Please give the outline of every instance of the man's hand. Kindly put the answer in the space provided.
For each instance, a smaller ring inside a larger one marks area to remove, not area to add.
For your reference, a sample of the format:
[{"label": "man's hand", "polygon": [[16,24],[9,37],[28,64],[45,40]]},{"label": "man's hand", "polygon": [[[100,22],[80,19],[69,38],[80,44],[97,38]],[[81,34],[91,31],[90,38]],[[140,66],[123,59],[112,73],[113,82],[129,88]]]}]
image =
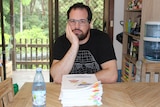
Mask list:
[{"label": "man's hand", "polygon": [[66,29],[66,35],[67,39],[71,42],[71,46],[67,52],[61,60],[53,60],[51,68],[51,74],[54,79],[54,82],[57,83],[61,83],[62,79],[62,76],[66,74],[69,74],[72,69],[75,59],[76,58],[79,47],[79,40],[78,38],[72,31],[69,24],[67,24]]},{"label": "man's hand", "polygon": [[77,36],[73,33],[71,28],[69,24],[67,22],[66,31],[66,36],[68,40],[69,40],[71,44],[75,45],[79,45],[79,40]]}]

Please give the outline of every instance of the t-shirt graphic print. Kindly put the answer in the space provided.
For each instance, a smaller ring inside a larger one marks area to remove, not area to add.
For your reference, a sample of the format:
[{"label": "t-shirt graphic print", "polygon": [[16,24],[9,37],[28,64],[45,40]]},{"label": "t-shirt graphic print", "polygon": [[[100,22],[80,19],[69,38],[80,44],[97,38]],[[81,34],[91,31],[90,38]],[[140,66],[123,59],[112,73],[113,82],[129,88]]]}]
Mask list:
[{"label": "t-shirt graphic print", "polygon": [[77,56],[74,63],[72,70],[71,70],[70,74],[91,74],[96,72],[100,70],[100,68],[98,64],[93,56],[90,51],[86,50],[79,50],[77,54]]}]

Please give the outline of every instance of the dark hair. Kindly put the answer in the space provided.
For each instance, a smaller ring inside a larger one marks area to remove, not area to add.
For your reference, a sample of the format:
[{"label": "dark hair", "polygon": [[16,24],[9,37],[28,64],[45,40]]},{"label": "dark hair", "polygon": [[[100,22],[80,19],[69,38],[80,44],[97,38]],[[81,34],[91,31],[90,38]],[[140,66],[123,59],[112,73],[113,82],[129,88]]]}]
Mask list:
[{"label": "dark hair", "polygon": [[87,18],[90,23],[92,19],[92,13],[90,8],[88,7],[90,6],[85,5],[82,3],[75,3],[77,4],[73,4],[69,9],[67,12],[67,17],[69,20],[69,13],[70,13],[72,9],[80,8],[83,9],[83,8],[87,10],[88,14],[88,18]]}]

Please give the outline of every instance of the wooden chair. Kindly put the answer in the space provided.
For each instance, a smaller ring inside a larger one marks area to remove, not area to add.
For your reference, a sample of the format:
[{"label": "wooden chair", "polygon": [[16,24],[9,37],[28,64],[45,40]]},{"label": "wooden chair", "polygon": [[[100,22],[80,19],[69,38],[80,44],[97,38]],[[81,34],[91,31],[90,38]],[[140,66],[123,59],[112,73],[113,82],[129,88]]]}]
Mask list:
[{"label": "wooden chair", "polygon": [[150,62],[145,60],[144,62],[143,60],[142,69],[142,82],[160,82],[160,62]]},{"label": "wooden chair", "polygon": [[7,107],[7,105],[13,101],[14,93],[12,81],[12,78],[7,78],[7,79],[1,82],[0,83],[0,107]]}]

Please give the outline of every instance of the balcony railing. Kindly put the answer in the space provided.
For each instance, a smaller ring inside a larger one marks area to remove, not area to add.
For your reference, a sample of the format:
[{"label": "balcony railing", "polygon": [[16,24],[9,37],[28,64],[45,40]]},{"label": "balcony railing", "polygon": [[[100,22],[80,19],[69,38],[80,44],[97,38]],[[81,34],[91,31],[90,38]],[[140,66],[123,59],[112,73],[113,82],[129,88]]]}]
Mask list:
[{"label": "balcony railing", "polygon": [[[46,40],[42,39],[33,39],[35,40],[31,39],[29,40],[25,39],[25,40],[20,39],[20,42],[15,45],[15,51],[16,53],[15,58],[10,58],[15,56],[11,55],[12,53],[11,51],[9,52],[6,51],[6,59],[10,60],[15,59],[15,61],[12,61],[16,63],[12,65],[16,65],[16,69],[32,69],[38,67],[42,67],[44,69],[49,69],[49,41],[47,38]],[[7,45],[6,46],[7,48]],[[2,46],[1,47],[2,49]]]}]

